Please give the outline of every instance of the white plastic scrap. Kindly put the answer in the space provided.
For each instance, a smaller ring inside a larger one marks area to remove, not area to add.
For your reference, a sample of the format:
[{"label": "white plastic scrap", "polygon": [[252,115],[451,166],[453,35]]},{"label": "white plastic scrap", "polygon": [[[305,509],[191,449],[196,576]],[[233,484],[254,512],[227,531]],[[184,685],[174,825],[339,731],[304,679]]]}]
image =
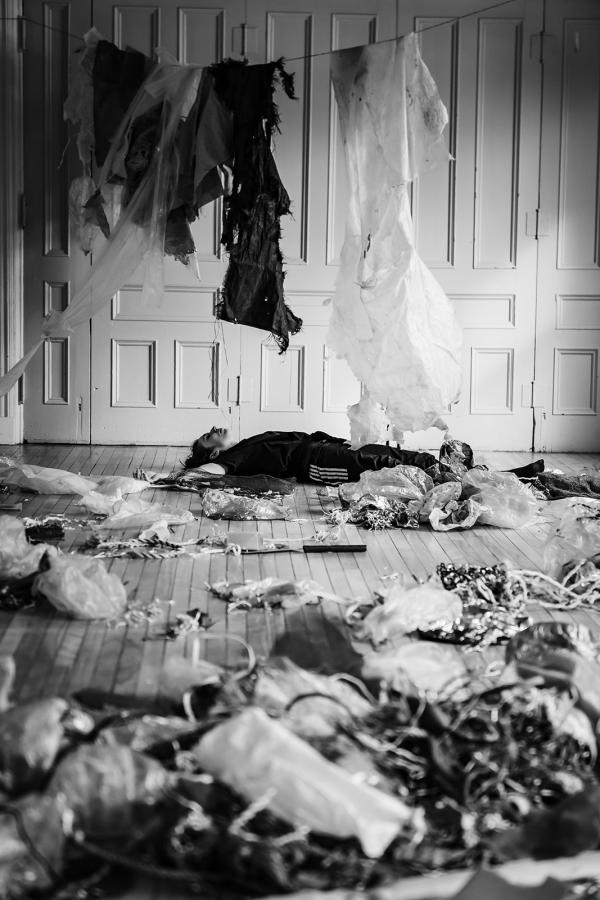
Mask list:
[{"label": "white plastic scrap", "polygon": [[407,589],[402,584],[393,584],[382,603],[369,612],[362,623],[361,636],[370,640],[375,644],[379,644],[398,636],[402,636],[423,628],[450,626],[459,619],[462,613],[462,602],[459,595],[430,583],[425,583]]},{"label": "white plastic scrap", "polygon": [[346,358],[354,375],[366,386],[372,400],[381,404],[393,425],[400,431],[414,431],[432,426],[444,428],[443,416],[460,391],[461,336],[450,301],[416,252],[408,189],[410,181],[449,156],[441,136],[449,118],[434,81],[420,56],[417,35],[411,34],[399,40],[340,51],[331,54],[331,70],[345,150],[350,192],[349,208],[340,270],[327,339],[328,346],[340,357]]},{"label": "white plastic scrap", "polygon": [[329,762],[308,744],[278,722],[269,718],[263,710],[251,707],[208,732],[193,749],[193,754],[202,768],[213,777],[220,779],[252,803],[268,796],[268,807],[274,814],[299,827],[340,838],[357,837],[366,855],[376,858],[382,855],[391,842],[404,831],[413,842],[423,836],[424,818],[421,810],[410,808],[397,798],[362,783],[355,782],[349,773]]}]

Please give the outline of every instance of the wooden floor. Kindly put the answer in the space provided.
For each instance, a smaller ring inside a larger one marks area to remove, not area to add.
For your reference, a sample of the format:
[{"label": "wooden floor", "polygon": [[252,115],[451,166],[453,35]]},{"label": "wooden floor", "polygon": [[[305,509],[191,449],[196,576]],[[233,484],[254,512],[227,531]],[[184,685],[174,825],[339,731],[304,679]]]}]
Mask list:
[{"label": "wooden floor", "polygon": [[[168,641],[160,637],[178,613],[197,607],[206,610],[215,623],[209,632],[217,637],[227,632],[245,638],[260,656],[268,653],[276,637],[285,631],[290,618],[283,611],[226,614],[226,604],[208,594],[205,583],[227,578],[236,581],[273,575],[293,579],[313,578],[330,591],[346,597],[368,596],[380,583],[380,577],[397,572],[409,578],[422,579],[432,573],[439,562],[486,564],[500,561],[519,568],[539,568],[548,524],[542,522],[517,532],[480,526],[466,532],[434,533],[429,527],[373,533],[361,530],[359,538],[367,543],[367,554],[313,554],[289,553],[239,558],[221,555],[160,560],[106,560],[110,570],[123,578],[130,600],[144,605],[158,597],[162,611],[160,621],[112,629],[103,624],[74,621],[47,610],[0,614],[0,655],[13,655],[17,669],[15,700],[22,700],[47,695],[64,695],[89,685],[116,693],[152,697],[157,695],[161,668],[168,659],[190,654],[190,635]],[[30,446],[0,448],[1,455],[91,475],[131,474],[138,466],[161,471],[171,470],[185,454],[185,448],[98,446]],[[323,505],[331,503],[312,486],[299,486],[294,496],[298,522],[227,523],[201,519],[175,530],[177,537],[192,537],[215,530],[260,531],[268,535],[310,538],[322,524]],[[329,649],[321,627],[325,616],[344,627],[339,605],[329,601],[318,607],[305,607],[300,615],[301,627],[325,656]],[[25,495],[23,515],[65,514],[85,520],[73,497]],[[546,457],[547,466],[571,473],[600,466],[600,456],[555,454]],[[233,665],[244,656],[240,645],[216,638],[203,642],[208,660]],[[194,493],[150,490],[143,497],[194,511],[200,506],[198,496]],[[480,460],[497,469],[520,465],[535,457],[524,453],[484,454]],[[76,550],[90,533],[84,527],[68,531],[62,550]],[[572,618],[589,625],[600,625],[600,616],[579,610],[572,614],[554,613],[555,618]],[[553,618],[545,610],[533,610],[535,618]],[[474,666],[482,654],[469,654]]]}]

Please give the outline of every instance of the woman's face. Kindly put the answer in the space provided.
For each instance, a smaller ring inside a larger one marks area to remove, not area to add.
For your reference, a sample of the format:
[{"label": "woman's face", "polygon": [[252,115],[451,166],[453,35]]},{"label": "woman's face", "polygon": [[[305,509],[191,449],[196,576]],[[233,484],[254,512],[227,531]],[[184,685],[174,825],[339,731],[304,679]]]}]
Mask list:
[{"label": "woman's face", "polygon": [[219,428],[213,427],[210,431],[203,434],[197,439],[197,443],[206,449],[225,450],[233,444],[233,441],[228,430],[224,428]]}]

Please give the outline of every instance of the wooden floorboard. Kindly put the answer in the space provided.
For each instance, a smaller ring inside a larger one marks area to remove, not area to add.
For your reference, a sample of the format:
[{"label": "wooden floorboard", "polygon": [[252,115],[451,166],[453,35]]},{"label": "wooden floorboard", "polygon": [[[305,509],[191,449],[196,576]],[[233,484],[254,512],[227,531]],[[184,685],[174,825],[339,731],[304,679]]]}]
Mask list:
[{"label": "wooden floorboard", "polygon": [[[20,700],[39,696],[68,693],[90,686],[120,694],[154,697],[159,693],[162,668],[191,653],[193,637],[164,638],[165,629],[175,624],[177,614],[195,607],[207,612],[214,621],[207,640],[201,640],[201,653],[210,661],[230,666],[243,664],[245,652],[241,644],[228,639],[227,635],[249,642],[258,655],[267,655],[277,638],[290,631],[306,636],[324,657],[332,650],[322,623],[327,620],[346,631],[342,608],[331,600],[292,614],[286,610],[229,613],[224,603],[207,592],[206,583],[222,580],[236,581],[273,576],[291,580],[314,579],[328,591],[346,598],[366,597],[382,585],[381,577],[397,574],[409,582],[429,576],[439,562],[483,564],[506,562],[511,566],[539,569],[550,521],[548,517],[527,528],[514,531],[477,526],[470,531],[434,532],[428,527],[374,533],[347,527],[348,540],[366,542],[366,554],[315,554],[290,553],[240,557],[217,555],[160,560],[107,559],[108,568],[124,580],[130,600],[143,606],[159,598],[160,617],[152,622],[118,628],[68,619],[48,609],[0,614],[0,654],[13,654],[17,668],[15,697]],[[0,455],[93,476],[112,474],[132,475],[135,469],[170,470],[185,456],[186,447],[110,447],[26,445],[0,448]],[[290,521],[227,523],[204,519],[198,514],[199,498],[193,493],[150,489],[142,496],[171,508],[191,509],[199,517],[188,525],[174,528],[177,537],[193,537],[220,531],[259,533],[276,538],[310,538],[324,527],[322,516],[336,501],[325,489],[300,485],[293,496],[294,516]],[[23,515],[38,516],[61,513],[83,521],[87,516],[75,496],[25,494]],[[553,454],[546,456],[546,465],[569,473],[600,467],[600,456],[587,454]],[[600,629],[600,615],[590,610],[551,614],[541,608],[531,608],[533,618],[569,619]],[[482,459],[492,468],[505,469],[537,458],[530,453],[485,454]],[[90,535],[87,527],[68,530],[62,549],[77,550]],[[471,667],[483,664],[480,654],[473,654]],[[135,531],[115,533],[134,537]]]}]

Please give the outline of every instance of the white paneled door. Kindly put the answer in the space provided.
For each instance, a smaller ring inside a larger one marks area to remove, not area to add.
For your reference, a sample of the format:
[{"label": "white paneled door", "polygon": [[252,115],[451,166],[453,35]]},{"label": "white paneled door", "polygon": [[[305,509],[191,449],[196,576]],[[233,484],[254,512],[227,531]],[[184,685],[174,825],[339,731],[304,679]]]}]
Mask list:
[{"label": "white paneled door", "polygon": [[[450,112],[448,140],[453,160],[422,177],[412,190],[417,248],[455,304],[464,331],[463,396],[447,415],[452,432],[481,449],[529,449],[536,426],[536,443],[552,449],[596,449],[600,316],[598,196],[599,20],[595,0],[520,0],[448,23],[477,9],[476,0],[310,0],[229,0],[180,4],[174,0],[93,1],[57,0],[26,0],[26,14],[57,27],[57,32],[40,32],[28,47],[26,93],[26,170],[30,225],[27,231],[26,303],[29,343],[38,333],[42,311],[65,304],[89,265],[70,239],[66,193],[69,178],[77,174],[72,153],[67,154],[69,168],[57,168],[67,135],[61,117],[68,59],[77,44],[59,32],[82,33],[92,24],[120,46],[131,45],[149,54],[163,46],[182,61],[204,64],[244,52],[252,64],[284,56],[296,77],[297,101],[278,95],[283,130],[275,138],[275,158],[293,203],[293,215],[282,221],[288,303],[306,324],[283,357],[266,333],[215,321],[213,312],[225,265],[219,248],[220,206],[209,207],[194,227],[203,278],[199,283],[181,264],[166,260],[164,298],[155,304],[142,304],[140,272],[124,286],[100,315],[67,342],[50,342],[26,382],[26,438],[37,440],[151,443],[186,442],[213,424],[228,424],[242,436],[268,428],[315,430],[347,435],[346,407],[360,397],[360,387],[345,364],[326,351],[328,300],[334,290],[348,197],[343,154],[329,75],[328,51],[420,30],[423,54]],[[434,431],[411,436],[411,446],[436,446],[441,434]],[[545,12],[548,37],[541,41]]]},{"label": "white paneled door", "polygon": [[543,45],[545,82],[542,126],[539,228],[539,280],[535,382],[536,446],[543,450],[597,451],[600,446],[599,386],[600,320],[600,9],[597,0],[572,0],[567,4],[549,0],[547,5],[546,34]]}]

